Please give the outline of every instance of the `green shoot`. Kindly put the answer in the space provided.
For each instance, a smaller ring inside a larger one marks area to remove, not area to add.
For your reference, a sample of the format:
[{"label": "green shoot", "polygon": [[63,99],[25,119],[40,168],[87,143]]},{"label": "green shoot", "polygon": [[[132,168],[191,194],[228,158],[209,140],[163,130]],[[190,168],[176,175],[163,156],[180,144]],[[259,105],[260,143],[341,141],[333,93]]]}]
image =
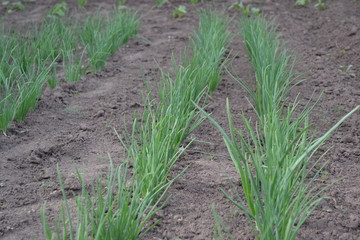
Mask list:
[{"label": "green shoot", "polygon": [[63,55],[63,66],[64,74],[66,81],[71,82],[77,82],[80,78],[80,77],[84,75],[86,70],[83,66],[83,63],[84,51],[80,57],[75,55],[74,55],[72,51],[64,51],[62,55]]},{"label": "green shoot", "polygon": [[295,3],[296,6],[301,6],[302,7],[306,6],[306,5],[311,3],[311,0],[297,0]]},{"label": "green shoot", "polygon": [[52,18],[63,17],[65,16],[68,10],[67,3],[65,2],[59,2],[61,3],[57,3],[53,8],[51,8],[48,14],[48,17]]},{"label": "green shoot", "polygon": [[187,12],[186,7],[182,5],[181,5],[176,8],[174,10],[172,14],[173,18],[182,18],[184,14],[188,13]]},{"label": "green shoot", "polygon": [[164,5],[164,4],[169,2],[169,0],[156,0],[156,6],[160,7],[160,6]]},{"label": "green shoot", "polygon": [[80,8],[84,8],[85,6],[88,2],[88,0],[78,0],[78,7]]},{"label": "green shoot", "polygon": [[12,2],[10,3],[9,1],[6,1],[2,2],[2,5],[6,7],[6,13],[10,14],[14,12],[19,11],[25,10],[25,6],[20,2],[19,1],[17,2]]},{"label": "green shoot", "polygon": [[260,15],[262,12],[262,10],[258,8],[251,7],[251,5],[249,4],[246,6],[244,5],[242,1],[238,1],[230,6],[229,9],[230,10],[234,9],[238,9],[242,11],[243,15],[247,16],[254,15],[252,16]]},{"label": "green shoot", "polygon": [[328,9],[328,5],[324,2],[322,0],[318,0],[317,4],[315,4],[315,8],[318,10],[322,11]]},{"label": "green shoot", "polygon": [[124,4],[128,1],[126,0],[117,0],[118,7],[119,6],[126,5]]}]

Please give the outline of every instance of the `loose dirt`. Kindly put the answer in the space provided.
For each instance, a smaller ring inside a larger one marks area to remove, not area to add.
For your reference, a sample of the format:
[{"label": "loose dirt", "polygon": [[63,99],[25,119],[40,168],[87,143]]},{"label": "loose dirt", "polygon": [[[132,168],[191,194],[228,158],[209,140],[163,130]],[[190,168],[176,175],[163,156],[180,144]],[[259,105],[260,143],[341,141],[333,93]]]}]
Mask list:
[{"label": "loose dirt", "polygon": [[[124,151],[114,132],[114,127],[121,133],[124,129],[124,119],[130,121],[134,111],[142,109],[142,93],[145,89],[142,71],[153,86],[158,79],[158,66],[170,71],[172,52],[177,56],[187,44],[189,35],[196,30],[197,22],[197,10],[203,7],[215,7],[219,9],[227,9],[233,1],[207,1],[193,6],[186,1],[174,1],[160,8],[152,8],[155,1],[129,1],[129,6],[138,10],[143,15],[139,36],[132,39],[109,60],[104,71],[94,75],[87,75],[79,82],[70,84],[63,81],[54,91],[46,87],[35,111],[28,115],[24,123],[16,123],[11,126],[6,136],[0,135],[0,239],[44,239],[39,214],[40,206],[46,202],[50,217],[54,216],[61,202],[61,194],[57,180],[56,165],[60,166],[67,190],[77,192],[80,187],[75,175],[76,168],[85,173],[89,181],[107,170],[109,162],[108,153],[117,164],[124,159]],[[309,100],[313,94],[323,94],[311,117],[317,131],[324,132],[360,102],[360,2],[345,0],[333,2],[326,11],[316,11],[312,4],[305,8],[294,7],[294,1],[267,1],[253,5],[260,8],[270,17],[275,17],[287,46],[299,57],[298,70],[307,73],[307,80],[293,90],[292,98],[299,94],[300,99]],[[167,205],[156,216],[161,222],[144,239],[212,239],[214,222],[210,207],[213,203],[236,239],[253,239],[246,217],[223,197],[220,189],[232,192],[229,180],[238,185],[239,180],[219,133],[210,123],[206,122],[191,136],[198,139],[175,165],[172,176],[189,166],[184,175],[177,180],[169,190],[171,197]],[[360,112],[358,111],[337,130],[321,151],[334,146],[325,159],[330,161],[322,178],[318,182],[319,186],[346,177],[326,191],[327,198],[314,212],[301,229],[298,239],[359,239],[360,233],[360,126]],[[252,110],[240,85],[225,73],[224,79],[209,101],[208,110],[213,112],[213,117],[225,128],[227,123],[224,107],[226,98],[229,98],[237,126],[243,128],[240,118],[241,113],[252,114]],[[27,9],[5,17],[5,24],[25,29],[31,21],[38,22],[57,1],[38,0],[34,3],[25,3]],[[247,81],[249,75],[248,61],[239,36],[235,34],[230,47],[233,60],[230,70]],[[181,4],[186,5],[189,12],[181,19],[172,19],[171,14],[174,7]],[[113,1],[89,1],[87,9],[94,11],[99,8],[110,9]],[[348,72],[339,71],[340,66],[354,65]],[[226,11],[230,17],[238,18],[239,13],[235,11]],[[69,2],[70,12],[75,12],[76,5]],[[236,24],[232,24],[231,29],[233,33],[237,32]],[[5,10],[1,9],[0,13],[5,15]]]}]

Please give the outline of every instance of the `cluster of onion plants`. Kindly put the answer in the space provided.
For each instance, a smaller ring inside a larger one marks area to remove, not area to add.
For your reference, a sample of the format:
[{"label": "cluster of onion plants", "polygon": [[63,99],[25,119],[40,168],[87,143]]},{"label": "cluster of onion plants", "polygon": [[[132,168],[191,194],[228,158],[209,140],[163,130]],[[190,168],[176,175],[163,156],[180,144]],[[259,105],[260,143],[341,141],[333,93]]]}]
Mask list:
[{"label": "cluster of onion plants", "polygon": [[8,32],[2,29],[0,40],[0,54],[1,58],[0,67],[0,127],[4,133],[5,133],[10,123],[14,120],[19,121],[23,121],[28,112],[35,108],[37,101],[41,94],[43,85],[47,82],[53,61],[51,60],[49,55],[47,58],[41,58],[31,42],[27,41],[27,37],[23,37],[14,33]]},{"label": "cluster of onion plants", "polygon": [[[187,147],[182,148],[181,144],[186,138],[203,120],[193,103],[204,103],[204,97],[209,93],[210,85],[221,79],[219,73],[215,74],[210,66],[220,71],[225,63],[221,61],[228,44],[229,34],[227,30],[228,21],[215,12],[201,12],[200,17],[200,27],[193,37],[192,50],[184,54],[186,59],[182,62],[174,61],[174,74],[162,73],[160,82],[155,92],[151,92],[149,87],[144,102],[144,109],[140,119],[135,118],[131,129],[126,130],[124,140],[119,136],[128,153],[128,161],[119,167],[110,166],[106,179],[101,179],[91,187],[86,187],[82,174],[77,174],[82,186],[82,193],[75,198],[76,206],[73,215],[69,205],[68,196],[65,190],[60,172],[58,172],[60,185],[63,193],[64,201],[60,216],[56,222],[55,231],[53,231],[47,220],[45,206],[42,210],[42,218],[46,239],[140,239],[158,222],[150,222],[151,218],[166,202],[165,195],[168,188],[176,178],[169,180],[169,173],[173,165]],[[206,43],[206,46],[210,46],[210,41],[218,47],[208,47],[208,53],[213,57],[205,58],[198,51],[204,51],[199,44]],[[205,42],[204,34],[208,34],[208,42]],[[197,39],[204,39],[202,43],[195,41]],[[209,36],[208,30],[214,34]],[[129,165],[133,166],[131,171]],[[219,44],[220,40],[224,44]]]},{"label": "cluster of onion plants", "polygon": [[0,54],[1,58],[0,67],[0,127],[4,134],[13,120],[23,121],[30,110],[35,108],[45,83],[47,82],[51,88],[55,88],[58,83],[57,71],[61,70],[67,81],[74,82],[79,80],[81,76],[85,74],[89,67],[93,72],[102,70],[108,57],[114,54],[116,50],[138,31],[139,21],[136,12],[129,10],[116,10],[105,16],[106,22],[101,21],[99,14],[89,16],[83,21],[71,18],[71,22],[58,17],[48,17],[37,27],[32,27],[25,33],[18,33],[13,30],[7,30],[1,29],[0,44]]},{"label": "cluster of onion plants", "polygon": [[139,26],[139,21],[135,12],[127,10],[116,10],[105,16],[98,12],[97,14],[88,16],[86,17],[80,36],[81,43],[86,49],[87,55],[89,59],[89,66],[92,72],[101,71],[105,64],[108,57],[113,55],[120,46],[127,42],[129,38],[135,35]]},{"label": "cluster of onion plants", "polygon": [[[203,111],[211,121],[221,132],[231,158],[240,176],[243,195],[236,191],[235,196],[224,192],[225,196],[236,206],[246,214],[256,239],[295,239],[300,228],[324,197],[323,192],[328,186],[318,189],[313,182],[318,178],[326,163],[322,162],[323,155],[319,156],[316,153],[318,149],[336,128],[359,107],[354,109],[323,135],[317,139],[311,132],[310,115],[314,106],[309,103],[304,107],[300,107],[298,98],[292,101],[289,100],[289,92],[296,84],[297,75],[293,71],[295,63],[294,57],[283,47],[276,32],[274,23],[261,17],[242,19],[240,33],[243,38],[255,75],[256,84],[254,88],[240,79],[240,85],[248,92],[252,104],[257,115],[257,119],[253,121],[243,114],[242,119],[245,125],[245,131],[241,131],[234,126],[228,99],[226,104],[229,126],[229,134],[212,118]],[[221,238],[222,234],[218,223],[216,231],[217,237]],[[219,223],[219,216],[215,213],[214,215]]]},{"label": "cluster of onion plants", "polygon": [[131,140],[124,144],[129,147],[128,151],[134,167],[135,173],[145,183],[143,191],[144,194],[153,191],[154,187],[163,184],[167,183],[169,173],[172,167],[186,146],[180,146],[189,135],[193,131],[199,126],[204,119],[199,114],[192,102],[205,104],[206,95],[215,89],[221,79],[221,71],[226,61],[222,61],[229,41],[228,22],[222,15],[213,11],[200,12],[200,18],[198,31],[191,38],[191,51],[185,51],[181,59],[182,62],[178,63],[174,60],[173,74],[162,73],[161,80],[157,88],[157,102],[149,95],[144,105],[146,106],[140,122],[135,121],[132,134],[126,138]]}]

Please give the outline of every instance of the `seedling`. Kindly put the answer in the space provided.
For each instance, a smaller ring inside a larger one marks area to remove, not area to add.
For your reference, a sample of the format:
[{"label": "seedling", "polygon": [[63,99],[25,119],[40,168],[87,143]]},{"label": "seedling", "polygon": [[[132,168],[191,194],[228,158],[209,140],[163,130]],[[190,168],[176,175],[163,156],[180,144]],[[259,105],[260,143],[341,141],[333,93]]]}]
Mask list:
[{"label": "seedling", "polygon": [[58,84],[58,79],[56,69],[56,62],[53,66],[53,68],[49,75],[49,80],[47,81],[50,87],[51,88],[55,88]]},{"label": "seedling", "polygon": [[301,6],[302,7],[306,6],[306,5],[311,3],[311,0],[297,0],[295,4],[297,6]]},{"label": "seedling", "polygon": [[156,0],[156,6],[160,6],[164,5],[164,4],[169,2],[169,0]]},{"label": "seedling", "polygon": [[6,1],[2,2],[2,5],[8,8],[6,12],[9,14],[10,14],[16,11],[20,11],[25,9],[25,7],[20,1],[16,2],[12,2],[10,3],[9,1]]},{"label": "seedling", "polygon": [[328,9],[328,5],[324,2],[322,0],[318,0],[317,4],[315,4],[315,7],[316,9],[321,11],[324,10]]},{"label": "seedling", "polygon": [[348,65],[347,67],[342,65],[339,66],[339,71],[341,71],[341,72],[349,74],[351,77],[356,77],[356,74],[353,72],[352,71],[353,65]]},{"label": "seedling", "polygon": [[68,51],[64,50],[63,54],[63,64],[64,74],[66,81],[71,82],[75,82],[79,80],[81,76],[85,74],[86,69],[83,66],[83,60],[85,49],[83,52],[81,56],[81,57],[74,55],[72,51]]},{"label": "seedling", "polygon": [[242,11],[243,15],[247,16],[254,15],[252,16],[260,15],[262,12],[262,10],[258,8],[251,7],[251,5],[249,4],[246,6],[245,7],[242,1],[239,1],[233,4],[229,7],[229,10],[233,9],[237,9]]},{"label": "seedling", "polygon": [[126,5],[124,4],[128,1],[126,0],[117,0],[118,7],[119,6]]},{"label": "seedling", "polygon": [[64,17],[68,9],[67,7],[67,3],[65,2],[59,2],[61,3],[57,3],[52,9],[51,8],[48,14],[48,17],[56,18],[59,17]]},{"label": "seedling", "polygon": [[88,0],[78,0],[78,6],[79,8],[83,8],[88,2]]},{"label": "seedling", "polygon": [[174,19],[175,18],[182,18],[184,14],[188,13],[187,12],[186,7],[182,5],[179,6],[174,10],[172,15]]}]

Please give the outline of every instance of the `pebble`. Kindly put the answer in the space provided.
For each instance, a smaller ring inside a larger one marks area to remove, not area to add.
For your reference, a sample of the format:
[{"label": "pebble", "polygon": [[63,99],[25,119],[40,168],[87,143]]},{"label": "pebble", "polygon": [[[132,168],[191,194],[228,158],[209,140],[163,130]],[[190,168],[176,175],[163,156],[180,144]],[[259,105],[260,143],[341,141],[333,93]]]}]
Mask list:
[{"label": "pebble", "polygon": [[358,27],[354,26],[353,26],[350,31],[348,35],[348,36],[352,36],[356,35],[358,31]]},{"label": "pebble", "polygon": [[181,223],[183,221],[183,217],[180,215],[175,215],[174,218],[175,221],[176,219],[176,222]]},{"label": "pebble", "polygon": [[93,118],[97,118],[102,117],[105,115],[105,111],[103,110],[99,110],[93,117]]},{"label": "pebble", "polygon": [[352,137],[346,136],[342,138],[341,141],[343,143],[355,143],[355,139]]}]

